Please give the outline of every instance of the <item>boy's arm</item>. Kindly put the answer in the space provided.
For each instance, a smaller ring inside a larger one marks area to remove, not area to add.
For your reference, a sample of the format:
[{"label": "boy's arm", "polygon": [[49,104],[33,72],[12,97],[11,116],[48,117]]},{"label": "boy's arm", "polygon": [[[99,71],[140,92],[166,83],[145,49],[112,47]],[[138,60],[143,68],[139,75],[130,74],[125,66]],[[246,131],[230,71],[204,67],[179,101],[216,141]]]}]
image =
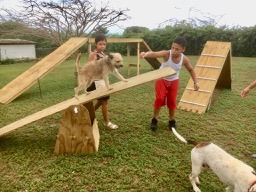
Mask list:
[{"label": "boy's arm", "polygon": [[140,58],[158,58],[162,57],[166,62],[168,60],[169,54],[170,52],[167,50],[161,50],[163,51],[152,52],[154,51],[142,52],[140,54]]},{"label": "boy's arm", "polygon": [[95,51],[93,52],[91,52],[88,57],[87,62],[93,61],[93,60],[97,59],[97,52]]},{"label": "boy's arm", "polygon": [[247,94],[251,91],[250,90],[256,87],[256,80],[253,82],[243,90],[240,94],[242,98],[246,98]]},{"label": "boy's arm", "polygon": [[194,69],[191,64],[189,60],[185,55],[184,57],[183,64],[186,68],[190,74],[191,78],[193,79],[194,85],[194,90],[198,90],[199,89],[199,85],[197,81],[197,76]]},{"label": "boy's arm", "polygon": [[256,87],[256,80],[248,86],[248,89],[252,89]]}]

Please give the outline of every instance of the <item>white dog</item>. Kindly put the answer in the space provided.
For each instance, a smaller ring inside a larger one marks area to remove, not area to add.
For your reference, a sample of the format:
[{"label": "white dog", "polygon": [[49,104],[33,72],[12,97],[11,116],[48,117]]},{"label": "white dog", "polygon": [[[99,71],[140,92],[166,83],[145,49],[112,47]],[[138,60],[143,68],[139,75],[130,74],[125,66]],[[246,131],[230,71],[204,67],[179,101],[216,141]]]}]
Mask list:
[{"label": "white dog", "polygon": [[74,90],[76,99],[77,97],[78,99],[78,94],[80,90],[84,90],[86,94],[90,94],[86,90],[91,84],[94,80],[104,79],[105,83],[105,84],[108,89],[113,89],[109,86],[109,82],[108,77],[111,72],[114,75],[119,79],[125,82],[129,81],[123,77],[118,71],[119,68],[123,66],[122,63],[123,59],[120,53],[111,53],[98,60],[94,60],[87,63],[82,67],[80,67],[80,63],[81,53],[77,56],[76,63],[76,67],[78,74],[78,85]]},{"label": "white dog", "polygon": [[186,143],[195,145],[191,152],[192,171],[189,177],[192,185],[195,192],[201,192],[201,191],[196,184],[200,184],[198,177],[201,171],[203,166],[207,166],[218,176],[221,181],[227,185],[226,192],[256,192],[256,174],[254,169],[243,162],[235,158],[216,145],[210,142],[200,142],[198,143],[194,141],[187,140],[177,133],[173,127],[172,129],[173,133],[182,141]]}]

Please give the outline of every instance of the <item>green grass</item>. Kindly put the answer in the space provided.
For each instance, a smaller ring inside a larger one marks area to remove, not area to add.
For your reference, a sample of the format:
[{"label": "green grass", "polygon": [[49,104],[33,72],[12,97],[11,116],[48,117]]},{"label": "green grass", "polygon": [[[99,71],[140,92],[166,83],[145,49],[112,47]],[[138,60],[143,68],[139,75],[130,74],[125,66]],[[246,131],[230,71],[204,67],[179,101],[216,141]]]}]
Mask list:
[{"label": "green grass", "polygon": [[[88,155],[77,155],[73,154],[54,156],[53,152],[62,114],[58,113],[22,127],[14,131],[0,137],[0,191],[16,192],[35,191],[79,191],[87,192],[106,191],[134,191],[193,192],[188,177],[191,169],[190,154],[192,147],[181,143],[168,129],[167,125],[168,115],[167,108],[162,108],[160,115],[159,129],[154,135],[149,128],[149,123],[153,112],[154,90],[154,81],[116,93],[111,95],[109,102],[109,110],[111,121],[119,125],[119,129],[114,131],[104,127],[100,109],[96,114],[101,137],[99,153]],[[177,110],[176,118],[179,131],[184,137],[197,140],[210,140],[222,147],[231,154],[256,168],[256,161],[249,156],[256,151],[256,133],[255,128],[256,104],[256,90],[252,90],[247,99],[242,99],[239,95],[240,91],[255,79],[256,69],[256,58],[232,58],[232,90],[220,90],[219,96],[205,114],[201,115],[181,110]],[[40,81],[42,92],[41,99],[38,83],[33,86],[9,104],[0,104],[0,128],[38,111],[73,97],[73,89],[75,85],[74,66],[74,59],[63,62],[48,75]],[[35,63],[32,63],[21,63],[9,65],[0,65],[0,89]],[[224,191],[225,185],[220,182],[216,175],[209,170],[200,175],[202,191],[213,192]],[[183,68],[180,74],[180,87],[178,99],[180,99],[189,78],[188,72]],[[141,73],[147,72],[153,69],[142,59]],[[127,78],[127,65],[119,71]],[[198,57],[192,56],[190,58],[193,65],[197,63]],[[115,77],[110,76],[111,83],[118,81]],[[136,68],[132,68],[132,76],[136,75]]]}]

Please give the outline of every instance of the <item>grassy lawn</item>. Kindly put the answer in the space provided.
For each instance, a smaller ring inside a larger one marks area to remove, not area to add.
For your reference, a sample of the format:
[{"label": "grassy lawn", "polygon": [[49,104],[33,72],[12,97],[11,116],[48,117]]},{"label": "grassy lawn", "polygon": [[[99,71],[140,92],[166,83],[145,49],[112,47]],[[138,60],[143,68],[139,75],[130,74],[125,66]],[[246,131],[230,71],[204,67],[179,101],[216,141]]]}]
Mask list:
[{"label": "grassy lawn", "polygon": [[[12,192],[39,191],[79,191],[83,192],[110,191],[134,191],[193,192],[188,177],[191,169],[190,160],[190,152],[193,147],[181,143],[170,131],[167,126],[168,118],[167,108],[161,108],[159,128],[154,135],[149,128],[149,123],[153,112],[154,90],[154,81],[145,84],[113,94],[109,102],[109,110],[111,121],[119,125],[119,129],[111,130],[103,125],[102,115],[100,109],[96,113],[101,136],[99,152],[91,155],[74,155],[74,154],[54,156],[53,152],[62,113],[58,113],[27,125],[0,137],[0,191]],[[218,97],[205,114],[201,115],[181,110],[177,110],[176,120],[179,131],[184,137],[196,140],[210,140],[222,147],[231,154],[256,168],[256,161],[249,156],[255,152],[256,134],[255,128],[256,122],[256,90],[252,90],[247,99],[242,99],[239,95],[241,90],[255,79],[256,69],[256,58],[234,58],[232,60],[232,90],[221,90]],[[75,86],[74,65],[74,58],[62,63],[44,78],[40,80],[42,95],[41,99],[38,83],[33,86],[9,104],[0,104],[0,128],[38,111],[73,97],[73,90]],[[32,66],[35,62],[6,65],[0,65],[0,89],[23,72]],[[202,183],[200,187],[203,192],[217,192],[224,191],[225,185],[220,182],[216,176],[209,170],[201,174],[200,178]],[[180,88],[178,96],[179,101],[189,79],[189,73],[183,68],[180,74]],[[152,70],[151,66],[142,59],[141,73]],[[127,79],[127,64],[120,71]],[[198,57],[192,55],[190,58],[193,65],[197,63]],[[112,83],[118,81],[115,77],[111,75],[110,79]],[[136,75],[136,69],[132,68],[132,76]]]}]

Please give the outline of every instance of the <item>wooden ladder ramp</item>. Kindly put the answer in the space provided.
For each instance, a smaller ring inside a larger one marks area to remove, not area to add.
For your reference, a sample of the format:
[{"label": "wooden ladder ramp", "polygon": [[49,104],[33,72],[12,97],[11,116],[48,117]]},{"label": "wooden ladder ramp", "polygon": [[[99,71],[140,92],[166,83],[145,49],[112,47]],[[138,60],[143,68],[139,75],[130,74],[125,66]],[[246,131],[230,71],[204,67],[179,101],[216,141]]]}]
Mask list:
[{"label": "wooden ladder ramp", "polygon": [[195,112],[196,113],[203,114],[209,107],[211,103],[212,95],[216,87],[220,87],[227,88],[231,89],[231,42],[221,42],[207,41],[207,42],[203,50],[195,67],[195,71],[197,75],[198,81],[200,88],[198,91],[194,91],[194,81],[190,78],[183,94],[180,100],[178,105],[178,109]]}]

